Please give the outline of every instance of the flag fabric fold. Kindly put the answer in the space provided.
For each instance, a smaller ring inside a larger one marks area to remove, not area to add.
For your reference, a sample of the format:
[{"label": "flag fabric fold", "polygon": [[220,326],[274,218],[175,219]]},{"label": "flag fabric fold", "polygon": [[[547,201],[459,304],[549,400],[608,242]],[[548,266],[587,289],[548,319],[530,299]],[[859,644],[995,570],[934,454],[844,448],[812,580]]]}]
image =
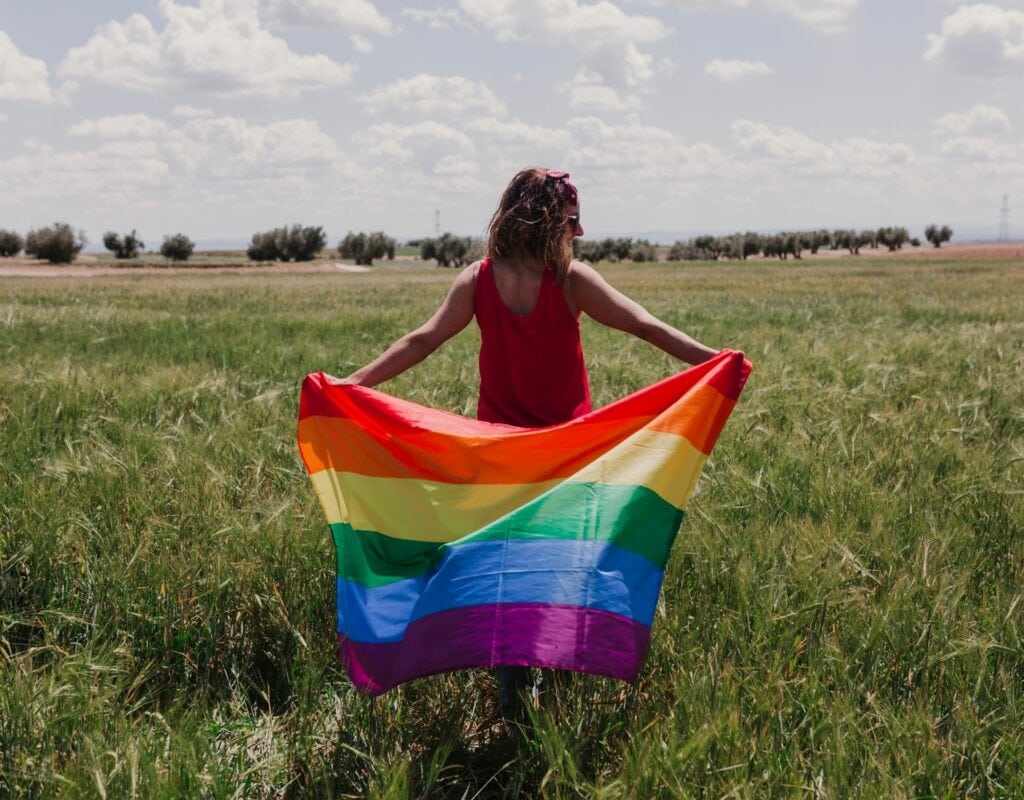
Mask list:
[{"label": "flag fabric fold", "polygon": [[666,560],[698,477],[751,371],[741,352],[723,351],[717,357],[568,423],[532,430],[473,420],[337,381],[321,372],[307,376],[301,390],[298,430],[299,450],[326,515],[335,545],[339,658],[358,689],[374,696],[415,677],[474,666],[531,665],[589,672],[633,682],[643,663]]}]

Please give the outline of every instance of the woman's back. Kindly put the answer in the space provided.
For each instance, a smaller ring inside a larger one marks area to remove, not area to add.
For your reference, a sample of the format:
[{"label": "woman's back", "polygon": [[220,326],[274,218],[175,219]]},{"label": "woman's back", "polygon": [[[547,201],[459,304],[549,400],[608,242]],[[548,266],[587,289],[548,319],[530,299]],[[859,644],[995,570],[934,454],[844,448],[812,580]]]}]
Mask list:
[{"label": "woman's back", "polygon": [[479,264],[474,287],[474,308],[482,339],[479,357],[480,383],[478,419],[527,427],[541,427],[560,423],[586,413],[591,409],[589,384],[581,346],[578,321],[550,270],[542,270],[537,300],[527,312],[526,302],[519,307],[528,313],[520,313],[508,307],[499,291],[492,260],[486,259]]}]

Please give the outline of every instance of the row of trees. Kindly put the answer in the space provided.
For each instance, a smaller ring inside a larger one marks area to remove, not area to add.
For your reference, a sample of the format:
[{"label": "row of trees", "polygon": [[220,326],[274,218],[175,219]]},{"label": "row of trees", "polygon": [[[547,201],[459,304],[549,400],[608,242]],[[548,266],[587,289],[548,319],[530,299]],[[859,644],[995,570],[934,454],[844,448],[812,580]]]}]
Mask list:
[{"label": "row of trees", "polygon": [[[297,224],[290,227],[284,227],[254,234],[247,250],[248,257],[255,261],[310,261],[327,246],[327,237],[322,227],[304,227]],[[395,254],[396,240],[379,231],[367,234],[350,232],[338,243],[337,252],[341,258],[353,259],[357,265],[371,265],[374,259],[386,258],[393,259]]]},{"label": "row of trees", "polygon": [[[104,234],[103,241],[105,248],[114,253],[116,259],[135,259],[145,250],[145,245],[133,229],[130,234],[126,234],[122,237],[110,230]],[[194,252],[194,243],[185,235],[180,233],[170,236],[165,236],[159,251],[161,255],[170,260],[179,261],[187,261]]]},{"label": "row of trees", "polygon": [[429,239],[411,240],[408,245],[420,248],[420,257],[425,260],[435,259],[439,267],[452,267],[459,268],[476,260],[481,257],[483,252],[481,243],[469,237],[459,237],[447,231],[440,237]]},{"label": "row of trees", "polygon": [[[88,242],[83,230],[76,232],[66,223],[57,222],[53,226],[32,230],[24,239],[14,231],[0,230],[0,256],[12,257],[24,250],[28,255],[55,263],[71,263]],[[248,257],[255,261],[310,261],[327,246],[327,237],[322,227],[304,227],[297,224],[254,234],[247,250]],[[358,263],[370,264],[374,258],[394,258],[396,241],[382,232],[348,234],[339,245],[339,255],[344,258],[353,258]],[[117,259],[136,259],[145,249],[145,244],[135,230],[123,235],[108,230],[103,236],[104,247],[113,253]],[[194,242],[183,233],[164,237],[160,252],[165,258],[178,261],[188,260],[194,252]]]},{"label": "row of trees", "polygon": [[657,247],[646,239],[636,240],[629,238],[607,238],[593,241],[574,239],[574,254],[578,259],[591,263],[596,263],[602,261],[615,261],[630,260],[636,262],[657,261]]},{"label": "row of trees", "polygon": [[[321,228],[306,228],[296,225],[291,228],[280,228],[267,232],[254,234],[247,252],[250,259],[258,261],[279,260],[309,261],[326,246],[326,236]],[[434,259],[441,267],[461,267],[478,258],[481,253],[480,244],[469,237],[458,237],[451,233],[445,233],[438,238],[410,240],[407,245],[420,248],[420,256],[425,260]],[[338,243],[337,250],[339,257],[352,260],[358,265],[371,265],[375,259],[394,259],[397,244],[395,239],[381,232],[350,232]]]},{"label": "row of trees", "polygon": [[352,259],[356,265],[362,265],[371,266],[374,259],[387,258],[392,261],[395,255],[396,241],[380,231],[367,234],[362,232],[358,233],[349,232],[341,241],[338,246],[339,257]]},{"label": "row of trees", "polygon": [[75,232],[67,223],[56,223],[52,226],[31,230],[23,241],[18,234],[8,231],[0,231],[0,238],[6,243],[2,255],[16,255],[23,248],[28,255],[55,263],[70,263],[88,242],[82,230]]},{"label": "row of trees", "polygon": [[[0,230],[0,257],[12,257],[24,250],[27,255],[54,263],[71,263],[88,242],[83,230],[75,231],[66,223],[58,222],[51,226],[31,230],[24,239],[14,231]],[[112,231],[105,233],[103,239],[104,246],[115,254],[118,259],[136,259],[146,246],[134,231],[122,237]],[[163,256],[172,260],[188,260],[194,249],[194,244],[184,233],[164,237],[160,252]]]},{"label": "row of trees", "polygon": [[[669,260],[717,260],[721,258],[743,260],[759,254],[767,258],[800,258],[805,251],[815,255],[820,249],[845,250],[857,256],[864,247],[885,247],[893,253],[908,244],[918,248],[922,242],[911,237],[906,227],[884,227],[873,230],[823,230],[769,234],[747,232],[718,237],[705,235],[674,243],[668,253]],[[68,223],[56,223],[52,226],[31,230],[25,239],[14,231],[0,230],[0,256],[15,256],[24,249],[26,254],[55,263],[71,263],[87,242],[84,231],[75,232]],[[297,224],[254,234],[246,253],[253,261],[310,261],[327,246],[327,237],[322,227],[306,227]],[[656,261],[658,256],[656,246],[646,239],[608,238],[594,241],[574,240],[575,256],[589,262],[630,260],[636,262]],[[441,267],[460,267],[480,257],[481,243],[470,238],[446,233],[437,238],[412,240],[407,244],[419,247],[421,259],[435,259]],[[374,259],[395,259],[396,240],[378,231],[370,233],[348,233],[338,245],[337,252],[341,258],[353,259],[356,264],[371,265]],[[145,248],[145,244],[133,230],[122,236],[111,230],[103,235],[103,244],[119,259],[135,259]],[[166,258],[178,261],[188,260],[194,252],[194,242],[181,233],[165,237],[159,252]],[[947,225],[928,225],[924,237],[937,248],[952,238],[953,230]]]},{"label": "row of trees", "polygon": [[255,261],[310,261],[326,246],[327,237],[321,226],[305,227],[295,224],[289,228],[283,227],[264,232],[255,233],[247,250],[248,257]]},{"label": "row of trees", "polygon": [[[920,247],[922,241],[911,236],[906,227],[883,227],[878,229],[860,231],[844,229],[762,234],[754,232],[738,233],[723,237],[701,236],[685,241],[678,241],[669,249],[668,260],[716,260],[720,258],[744,260],[753,255],[760,255],[766,258],[786,259],[791,255],[799,260],[804,252],[815,254],[822,250],[848,250],[851,255],[859,255],[862,248],[886,247],[892,253],[908,245]],[[952,238],[952,229],[948,226],[929,225],[925,232],[926,239],[937,248]]]}]

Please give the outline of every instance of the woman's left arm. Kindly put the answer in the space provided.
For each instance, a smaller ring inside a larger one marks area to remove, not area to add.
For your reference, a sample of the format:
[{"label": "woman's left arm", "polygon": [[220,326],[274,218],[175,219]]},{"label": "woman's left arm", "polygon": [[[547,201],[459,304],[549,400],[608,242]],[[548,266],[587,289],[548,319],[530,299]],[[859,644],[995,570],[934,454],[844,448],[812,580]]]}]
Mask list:
[{"label": "woman's left arm", "polygon": [[606,282],[593,268],[579,261],[573,261],[570,272],[568,293],[575,307],[601,324],[627,332],[650,343],[676,358],[689,364],[699,364],[715,356],[717,352],[670,325],[660,320]]}]

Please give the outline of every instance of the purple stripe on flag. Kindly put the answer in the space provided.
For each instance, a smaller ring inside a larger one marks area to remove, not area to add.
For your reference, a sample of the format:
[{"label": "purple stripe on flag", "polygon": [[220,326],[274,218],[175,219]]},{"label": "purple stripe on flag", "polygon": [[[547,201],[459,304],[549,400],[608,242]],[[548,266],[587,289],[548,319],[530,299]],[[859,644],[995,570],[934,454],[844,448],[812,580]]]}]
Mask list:
[{"label": "purple stripe on flag", "polygon": [[598,674],[632,683],[639,673],[649,642],[650,628],[625,617],[591,608],[545,604],[494,604],[451,609],[422,618],[410,624],[402,641],[379,644],[358,643],[339,635],[339,657],[358,690],[376,696],[403,682],[431,674],[465,668],[504,665],[538,666]]}]

